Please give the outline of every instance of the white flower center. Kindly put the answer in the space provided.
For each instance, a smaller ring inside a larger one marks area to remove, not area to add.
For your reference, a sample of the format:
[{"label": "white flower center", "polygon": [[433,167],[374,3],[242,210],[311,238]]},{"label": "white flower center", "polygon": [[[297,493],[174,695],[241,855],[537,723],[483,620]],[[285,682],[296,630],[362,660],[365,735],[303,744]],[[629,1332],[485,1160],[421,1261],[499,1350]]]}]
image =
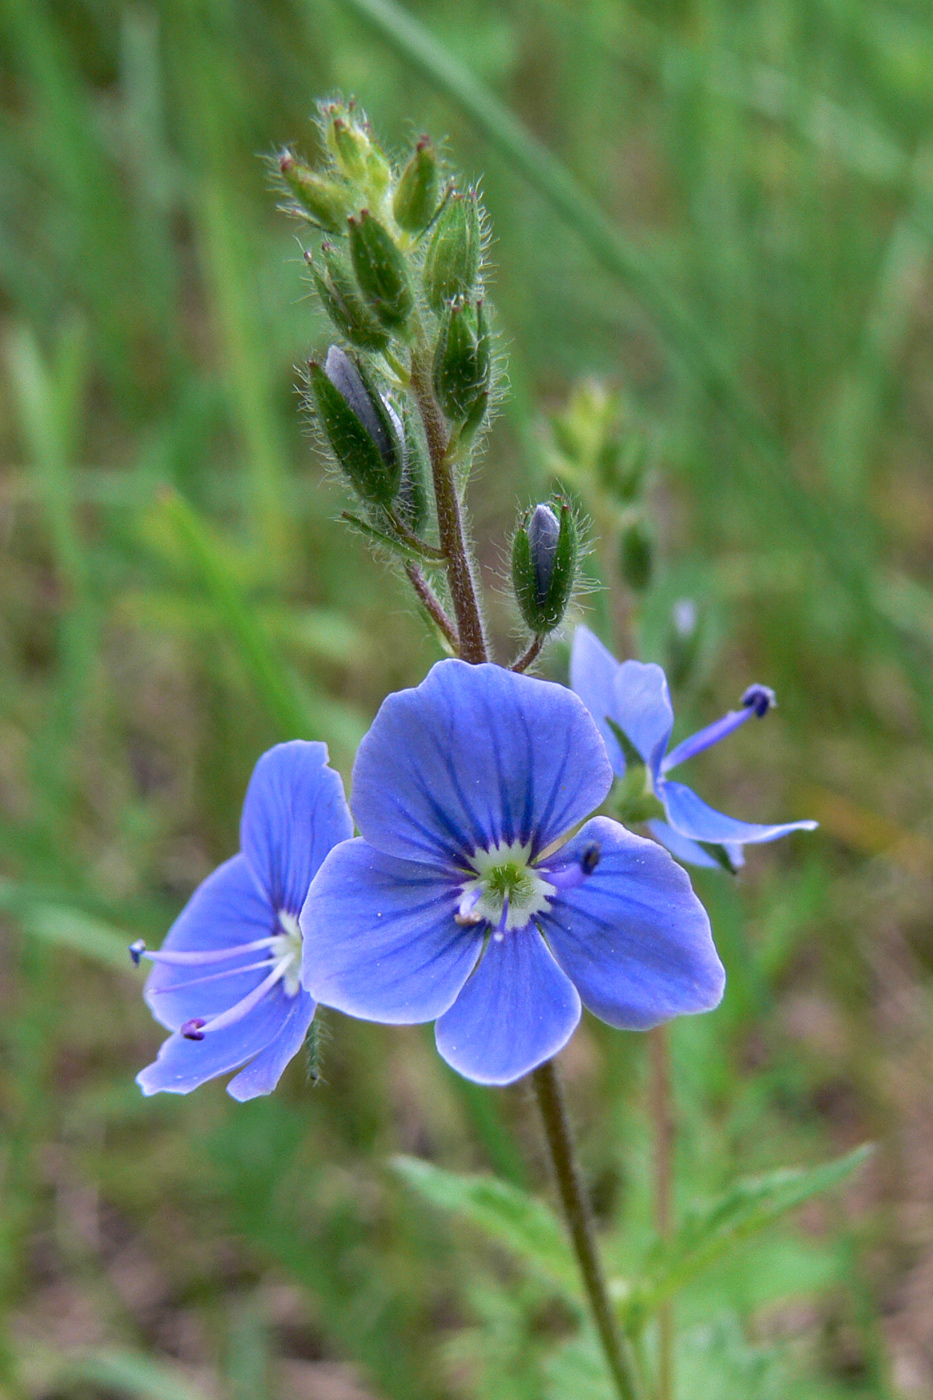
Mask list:
[{"label": "white flower center", "polygon": [[529,862],[532,845],[517,842],[510,843],[500,842],[493,848],[475,851],[469,862],[477,874],[462,885],[458,921],[465,924],[474,924],[486,921],[493,927],[495,938],[501,939],[505,932],[525,927],[534,917],[550,909],[550,900],[556,893],[555,886],[544,879]]},{"label": "white flower center", "polygon": [[282,933],[274,936],[271,946],[272,958],[279,974],[283,979],[283,988],[288,996],[293,997],[298,994],[301,986],[300,979],[302,952],[302,936],[298,920],[294,915],[286,911],[279,911],[278,918]]}]

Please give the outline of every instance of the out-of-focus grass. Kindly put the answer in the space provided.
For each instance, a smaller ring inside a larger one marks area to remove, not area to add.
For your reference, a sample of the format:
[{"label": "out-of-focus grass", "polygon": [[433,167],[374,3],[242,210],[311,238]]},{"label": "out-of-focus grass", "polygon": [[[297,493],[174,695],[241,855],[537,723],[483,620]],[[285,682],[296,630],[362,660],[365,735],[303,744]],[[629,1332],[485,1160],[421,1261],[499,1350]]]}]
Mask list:
[{"label": "out-of-focus grass", "polygon": [[[308,1091],[296,1064],[273,1100],[240,1108],[215,1085],[186,1100],[143,1101],[131,1081],[160,1038],[113,952],[129,933],[156,941],[198,880],[233,849],[244,783],[261,749],[289,732],[324,738],[347,774],[355,742],[386,690],[418,679],[435,656],[403,594],[333,519],[343,504],[301,436],[293,368],[327,333],[304,296],[298,245],[273,208],[259,155],[288,140],[312,145],[307,115],[322,92],[355,92],[393,143],[430,128],[484,184],[495,228],[496,302],[510,351],[513,392],[470,500],[492,576],[516,505],[547,485],[535,418],[586,373],[623,385],[656,444],[663,571],[645,609],[644,646],[657,652],[671,602],[692,595],[709,622],[702,668],[678,705],[683,725],[711,718],[756,678],[779,690],[779,715],[704,760],[705,793],[749,817],[818,815],[822,834],[754,853],[741,880],[700,879],[731,979],[721,1011],[675,1027],[682,1202],[719,1191],[735,1174],[824,1157],[873,1136],[884,1146],[842,1208],[822,1207],[693,1289],[680,1307],[696,1374],[719,1375],[719,1395],[920,1396],[931,1389],[929,1197],[933,1179],[929,931],[933,714],[929,353],[933,229],[933,38],[926,4],[875,0],[637,3],[418,4],[411,12],[473,81],[473,110],[454,104],[450,78],[361,20],[362,0],[7,1],[0,13],[0,240],[2,511],[0,670],[1,1151],[0,1389],[12,1396],[139,1394],[477,1396],[564,1394],[546,1353],[567,1322],[535,1281],[505,1275],[470,1234],[448,1234],[378,1164],[399,1151],[543,1183],[534,1130],[521,1095],[470,1092],[441,1069],[426,1037],[331,1019],[324,1087]],[[566,1057],[598,1205],[624,1262],[644,1237],[649,1208],[640,1040],[589,1024]],[[596,224],[640,273],[599,253]],[[550,151],[551,187],[521,154]],[[510,618],[500,605],[493,614],[504,650]],[[505,127],[484,88],[522,125]],[[710,363],[729,388],[710,395]]]}]

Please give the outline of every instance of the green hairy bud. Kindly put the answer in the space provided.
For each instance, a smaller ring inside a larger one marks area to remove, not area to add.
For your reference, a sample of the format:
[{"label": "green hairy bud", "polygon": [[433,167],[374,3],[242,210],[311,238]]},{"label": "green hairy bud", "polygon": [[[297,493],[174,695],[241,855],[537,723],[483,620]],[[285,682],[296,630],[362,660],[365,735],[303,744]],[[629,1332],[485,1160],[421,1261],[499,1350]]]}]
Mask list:
[{"label": "green hairy bud", "polygon": [[398,226],[409,233],[416,234],[425,229],[430,222],[438,207],[440,187],[440,166],[436,149],[428,136],[423,136],[418,142],[398,181],[393,198],[393,215]]},{"label": "green hairy bud", "polygon": [[436,343],[433,366],[433,381],[436,396],[446,416],[453,421],[468,418],[482,396],[487,394],[491,371],[490,337],[486,326],[482,302],[477,302],[475,309],[458,300],[448,306]]},{"label": "green hairy bud", "polygon": [[360,496],[368,503],[386,508],[390,507],[398,494],[402,475],[403,452],[398,421],[358,365],[337,346],[329,349],[323,368],[312,361],[309,368],[309,388],[317,419],[339,464]]},{"label": "green hairy bud", "polygon": [[352,263],[359,289],[370,308],[382,325],[391,330],[398,330],[404,325],[413,310],[414,300],[405,259],[389,233],[365,208],[357,218],[351,217],[349,221],[349,240]]},{"label": "green hairy bud", "polygon": [[413,414],[407,413],[404,422],[404,463],[399,492],[395,508],[405,525],[416,535],[421,535],[427,523],[429,511],[426,478],[428,467],[426,453],[416,429]]},{"label": "green hairy bud", "polygon": [[478,203],[475,190],[463,194],[453,193],[445,205],[434,226],[423,269],[423,282],[425,294],[431,308],[439,313],[447,303],[458,297],[470,297],[476,286],[479,273],[482,237]]},{"label": "green hairy bud", "polygon": [[624,526],[621,536],[619,558],[620,573],[624,581],[633,591],[643,592],[650,586],[653,569],[653,543],[651,535],[644,521],[640,518],[635,518]]},{"label": "green hairy bud", "polygon": [[327,232],[342,233],[350,207],[348,191],[334,180],[322,176],[296,160],[289,151],[284,151],[279,158],[280,173],[300,212]]},{"label": "green hairy bud", "polygon": [[325,242],[322,247],[325,269],[323,275],[312,263],[311,270],[315,286],[324,308],[337,330],[356,347],[372,351],[381,351],[388,343],[388,334],[361,298],[349,260],[342,250]]},{"label": "green hairy bud", "polygon": [[527,519],[521,523],[513,541],[512,560],[513,587],[524,621],[536,636],[545,635],[559,626],[571,597],[577,571],[578,535],[576,523],[569,505],[564,501],[560,506],[560,519],[549,504],[539,504]]}]

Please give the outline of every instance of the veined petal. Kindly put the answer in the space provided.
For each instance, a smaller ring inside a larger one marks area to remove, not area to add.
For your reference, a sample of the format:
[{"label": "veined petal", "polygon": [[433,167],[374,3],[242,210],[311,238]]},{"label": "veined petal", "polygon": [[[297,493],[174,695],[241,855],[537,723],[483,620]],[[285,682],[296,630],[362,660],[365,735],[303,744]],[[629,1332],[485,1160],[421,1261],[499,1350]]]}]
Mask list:
[{"label": "veined petal", "polygon": [[316,1004],[307,992],[302,990],[290,999],[291,1004],[274,1038],[227,1086],[227,1092],[234,1098],[242,1102],[260,1095],[271,1093],[276,1086],[286,1066],[300,1049],[316,1009]]},{"label": "veined petal", "polygon": [[635,836],[609,818],[596,818],[587,823],[565,849],[568,859],[580,859],[595,843],[601,856],[591,874],[577,887],[558,893],[549,912],[540,918],[541,927],[561,967],[573,981],[585,1005],[600,1018],[617,1027],[642,1030],[681,1014],[708,1010],[718,1004],[724,987],[724,972],[713,943],[708,918],[685,873],[657,843]]},{"label": "veined petal", "polygon": [[411,1024],[435,1019],[452,1004],[473,968],[484,943],[481,928],[455,922],[461,885],[445,870],[419,862],[403,861],[376,850],[366,841],[358,838],[336,847],[326,859],[312,883],[300,920],[304,941],[303,983],[317,1001],[359,1018],[394,1024]]},{"label": "veined petal", "polygon": [[649,829],[657,840],[670,851],[675,858],[682,862],[706,868],[719,868],[719,863],[696,842],[679,834],[665,822],[654,819],[646,823]]},{"label": "veined petal", "polygon": [[241,848],[274,909],[299,914],[312,878],[331,847],[353,835],[353,825],[339,773],[328,766],[328,752],[325,743],[296,740],[275,746],[259,758],[248,786],[241,823]]},{"label": "veined petal", "polygon": [[200,1041],[187,1040],[177,1031],[162,1043],[155,1062],[143,1069],[135,1078],[146,1096],[159,1092],[186,1093],[217,1076],[234,1070],[266,1049],[275,1039],[300,996],[290,999],[279,984],[241,1021],[208,1034]]},{"label": "veined petal", "polygon": [[516,842],[532,844],[532,854],[559,837],[598,806],[609,790],[613,774],[598,732],[583,703],[568,688],[514,673],[491,664],[471,665],[452,659],[437,662],[421,686],[388,696],[360,747],[353,773],[353,811],[364,838],[387,855],[461,870],[475,849]]},{"label": "veined petal", "polygon": [[769,842],[797,830],[813,830],[819,825],[816,821],[808,820],[772,825],[762,825],[739,821],[709,807],[687,786],[676,782],[664,781],[658,785],[658,795],[665,807],[670,825],[680,834],[696,840],[727,844],[732,843],[741,844]]},{"label": "veined petal", "polygon": [[614,718],[615,700],[613,688],[619,664],[599,639],[586,627],[581,625],[575,630],[570,665],[571,688],[581,699],[592,716],[604,741],[613,770],[620,777],[624,775],[626,765],[624,756],[617,738],[606,718]]},{"label": "veined petal", "polygon": [[238,972],[262,959],[262,952],[250,951],[236,952],[238,945],[247,944],[279,932],[277,914],[260,891],[245,857],[241,853],[221,865],[199,886],[170,929],[160,951],[189,952],[232,951],[229,959],[200,966],[155,963],[146,983],[144,996],[155,1018],[173,1031],[194,1016],[210,1018],[231,1007],[260,983],[271,968],[271,961],[263,968]]},{"label": "veined petal", "polygon": [[580,1020],[581,1004],[575,987],[557,964],[537,930],[531,925],[508,932],[500,940],[490,938],[479,964],[453,1004],[436,1023],[436,1040],[439,1053],[456,1071],[475,1082],[498,1085],[514,1082],[560,1051],[567,1042]]},{"label": "veined petal", "polygon": [[668,744],[673,726],[673,713],[666,676],[658,664],[627,660],[618,667],[613,684],[613,705],[610,716],[623,731],[641,755],[652,774],[657,775]]}]

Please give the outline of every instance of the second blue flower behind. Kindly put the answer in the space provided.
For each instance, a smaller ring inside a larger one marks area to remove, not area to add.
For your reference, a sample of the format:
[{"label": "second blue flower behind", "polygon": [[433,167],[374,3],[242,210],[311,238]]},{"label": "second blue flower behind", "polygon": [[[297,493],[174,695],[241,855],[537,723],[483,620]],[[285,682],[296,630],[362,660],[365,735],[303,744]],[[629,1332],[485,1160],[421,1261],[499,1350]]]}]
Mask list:
[{"label": "second blue flower behind", "polygon": [[356,758],[351,805],[362,837],[338,846],[327,857],[313,882],[301,916],[304,985],[315,999],[356,1017],[400,1025],[435,1020],[438,1050],[457,1071],[478,1082],[507,1084],[535,1068],[564,1047],[580,1019],[581,1003],[612,1025],[641,1030],[682,1013],[710,1010],[721,998],[724,978],[705,913],[684,873],[662,849],[605,817],[584,821],[604,800],[613,778],[598,728],[577,696],[562,687],[486,665],[444,660],[416,687],[386,699]]}]

